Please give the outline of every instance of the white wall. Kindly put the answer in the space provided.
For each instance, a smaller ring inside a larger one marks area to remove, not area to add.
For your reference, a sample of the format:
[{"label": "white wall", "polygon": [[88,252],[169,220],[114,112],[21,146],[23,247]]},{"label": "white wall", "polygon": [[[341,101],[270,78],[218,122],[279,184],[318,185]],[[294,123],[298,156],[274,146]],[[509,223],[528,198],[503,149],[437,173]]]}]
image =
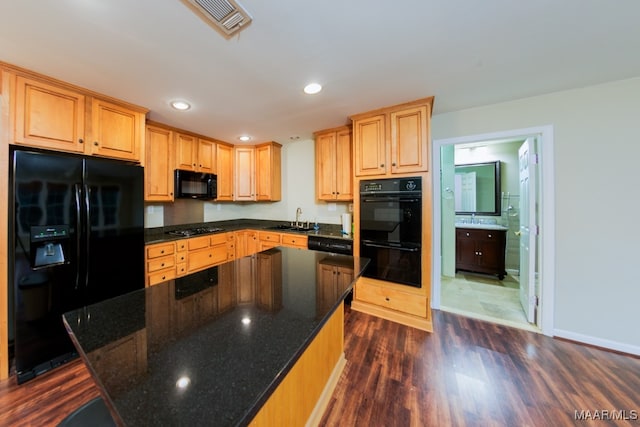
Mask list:
[{"label": "white wall", "polygon": [[640,234],[635,226],[640,213],[640,198],[635,188],[637,163],[640,155],[640,78],[626,80],[460,111],[435,115],[432,121],[432,140],[550,125],[554,125],[555,191],[555,243],[556,265],[555,290],[555,330],[558,335],[633,352],[640,350],[640,333],[637,326],[637,311],[640,298],[640,282],[636,268]]}]

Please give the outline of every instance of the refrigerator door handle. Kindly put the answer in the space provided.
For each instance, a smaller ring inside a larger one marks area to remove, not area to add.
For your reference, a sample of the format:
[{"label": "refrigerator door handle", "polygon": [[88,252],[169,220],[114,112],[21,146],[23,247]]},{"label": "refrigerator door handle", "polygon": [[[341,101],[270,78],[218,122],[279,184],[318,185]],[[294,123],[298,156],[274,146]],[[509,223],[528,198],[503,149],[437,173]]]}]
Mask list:
[{"label": "refrigerator door handle", "polygon": [[76,254],[77,262],[76,273],[75,290],[78,290],[80,279],[80,265],[79,258],[81,255],[81,240],[82,232],[81,227],[82,223],[81,214],[81,188],[80,184],[75,184],[75,198],[76,220]]},{"label": "refrigerator door handle", "polygon": [[85,257],[86,261],[85,276],[85,287],[88,287],[89,283],[89,268],[88,268],[91,257],[90,250],[90,243],[91,223],[90,200],[90,189],[89,185],[84,184],[84,201],[86,232],[86,246]]}]

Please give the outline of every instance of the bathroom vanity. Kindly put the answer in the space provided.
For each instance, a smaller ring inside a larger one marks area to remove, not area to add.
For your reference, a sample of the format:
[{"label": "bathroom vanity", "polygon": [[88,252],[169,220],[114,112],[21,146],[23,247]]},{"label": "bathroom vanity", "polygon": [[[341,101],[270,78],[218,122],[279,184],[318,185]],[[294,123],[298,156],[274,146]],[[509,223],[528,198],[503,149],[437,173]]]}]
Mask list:
[{"label": "bathroom vanity", "polygon": [[497,275],[501,281],[506,276],[505,265],[506,227],[492,224],[465,224],[463,225],[456,225],[456,272],[459,270],[483,273]]}]

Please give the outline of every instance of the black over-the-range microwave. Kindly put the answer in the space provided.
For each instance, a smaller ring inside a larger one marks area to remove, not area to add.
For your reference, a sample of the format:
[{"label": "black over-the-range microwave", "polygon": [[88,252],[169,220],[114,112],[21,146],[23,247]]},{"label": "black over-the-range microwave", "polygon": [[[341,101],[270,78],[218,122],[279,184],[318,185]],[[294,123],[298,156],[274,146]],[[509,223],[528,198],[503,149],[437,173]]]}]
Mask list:
[{"label": "black over-the-range microwave", "polygon": [[175,198],[206,199],[215,199],[217,196],[217,176],[214,174],[189,171],[177,169],[176,168],[174,186]]}]

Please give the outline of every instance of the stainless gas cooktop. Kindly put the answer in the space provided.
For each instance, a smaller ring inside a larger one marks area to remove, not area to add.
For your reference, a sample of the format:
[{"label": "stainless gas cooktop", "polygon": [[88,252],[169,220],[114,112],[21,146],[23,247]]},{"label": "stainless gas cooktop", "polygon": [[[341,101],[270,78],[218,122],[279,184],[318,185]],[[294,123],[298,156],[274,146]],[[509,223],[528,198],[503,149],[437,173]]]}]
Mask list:
[{"label": "stainless gas cooktop", "polygon": [[213,227],[209,228],[205,227],[201,227],[199,228],[195,228],[179,230],[175,230],[166,232],[166,234],[177,236],[181,236],[186,237],[203,234],[207,234],[216,232],[225,231],[221,228]]}]

